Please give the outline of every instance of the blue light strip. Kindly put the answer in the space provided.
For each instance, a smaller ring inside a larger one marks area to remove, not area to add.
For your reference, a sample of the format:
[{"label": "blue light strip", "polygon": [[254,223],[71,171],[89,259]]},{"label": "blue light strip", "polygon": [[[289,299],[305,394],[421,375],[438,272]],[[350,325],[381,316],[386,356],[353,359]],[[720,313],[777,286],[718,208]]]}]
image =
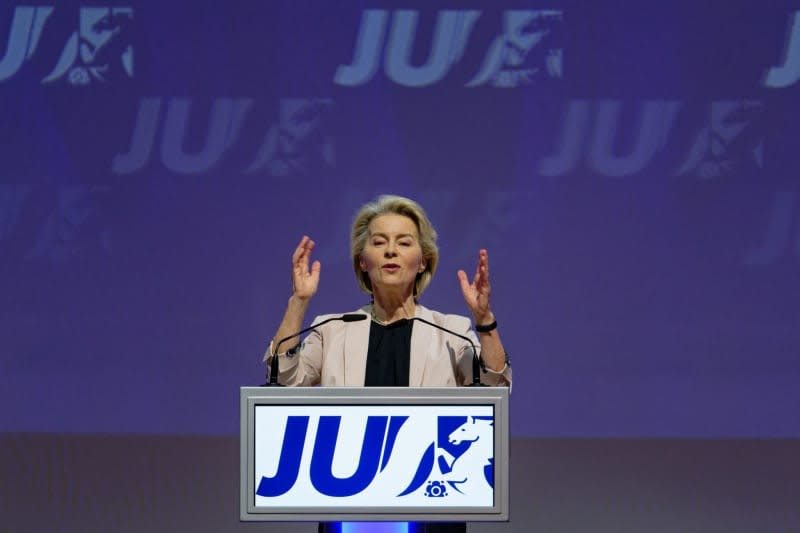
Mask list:
[{"label": "blue light strip", "polygon": [[399,523],[387,522],[343,522],[341,525],[341,533],[408,533],[408,523],[403,522]]}]

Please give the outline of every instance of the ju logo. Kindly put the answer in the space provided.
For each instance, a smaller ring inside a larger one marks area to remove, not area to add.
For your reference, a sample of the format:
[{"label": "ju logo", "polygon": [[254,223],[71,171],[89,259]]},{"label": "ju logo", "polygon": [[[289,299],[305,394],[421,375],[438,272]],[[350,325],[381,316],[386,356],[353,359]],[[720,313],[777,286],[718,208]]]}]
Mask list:
[{"label": "ju logo", "polygon": [[453,412],[454,416],[439,416],[435,408],[419,413],[420,409],[382,408],[386,415],[327,415],[313,416],[291,413],[278,423],[271,417],[264,427],[282,427],[282,433],[271,435],[269,450],[280,448],[279,455],[266,453],[256,476],[256,495],[278,504],[292,501],[300,495],[310,503],[325,504],[335,500],[360,505],[374,505],[379,501],[396,501],[405,505],[425,505],[438,498],[441,505],[492,505],[494,480],[494,425],[490,416],[468,416],[472,408]]},{"label": "ju logo", "polygon": [[[310,462],[309,476],[312,485],[318,492],[327,496],[340,497],[351,496],[362,492],[372,483],[378,473],[378,469],[383,470],[391,456],[398,432],[409,417],[368,416],[357,467],[351,476],[345,477],[337,476],[334,472],[334,457],[342,416],[320,416]],[[262,476],[256,493],[260,496],[271,497],[281,496],[291,490],[297,482],[304,453],[304,444],[309,426],[310,416],[288,416],[277,472],[272,477]],[[381,464],[382,451],[385,458]]]},{"label": "ju logo", "polygon": [[[334,76],[334,83],[341,86],[356,87],[368,83],[382,68],[386,77],[395,83],[408,87],[426,87],[443,81],[457,63],[483,58],[479,70],[466,82],[465,87],[489,86],[499,88],[511,88],[532,84],[538,80],[562,78],[563,46],[562,30],[563,16],[562,10],[507,10],[496,20],[489,19],[488,24],[500,24],[500,33],[488,43],[488,50],[479,52],[479,57],[466,57],[475,27],[484,14],[481,10],[461,10],[447,9],[436,12],[432,36],[420,37],[417,32],[421,13],[417,10],[399,9],[394,11],[369,9],[363,12],[355,43],[352,61],[348,64],[339,64]],[[411,59],[420,43],[430,43],[426,63],[419,65]]]}]

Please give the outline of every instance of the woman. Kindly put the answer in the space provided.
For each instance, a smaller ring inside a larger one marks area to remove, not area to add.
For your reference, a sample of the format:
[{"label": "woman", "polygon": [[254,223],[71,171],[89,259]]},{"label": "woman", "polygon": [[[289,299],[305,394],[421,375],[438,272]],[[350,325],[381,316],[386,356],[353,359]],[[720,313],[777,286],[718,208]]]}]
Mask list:
[{"label": "woman", "polygon": [[[355,274],[362,289],[372,295],[372,302],[356,312],[368,315],[372,320],[352,322],[333,321],[316,329],[301,343],[279,353],[279,382],[286,385],[361,386],[456,386],[469,384],[472,379],[472,349],[466,341],[429,325],[406,320],[416,316],[475,340],[468,317],[438,313],[419,305],[418,300],[434,274],[438,261],[435,231],[421,206],[408,198],[386,195],[363,206],[356,215],[351,232],[351,250]],[[463,295],[479,334],[480,356],[485,368],[480,381],[490,385],[511,385],[511,373],[490,304],[489,264],[487,250],[479,250],[476,273],[470,283],[463,269],[457,273]],[[318,260],[310,264],[314,241],[304,235],[292,257],[293,290],[283,319],[264,358],[268,363],[275,355],[275,343],[301,329],[310,300],[318,290],[321,266]],[[314,324],[333,315],[327,315],[315,318]]]}]

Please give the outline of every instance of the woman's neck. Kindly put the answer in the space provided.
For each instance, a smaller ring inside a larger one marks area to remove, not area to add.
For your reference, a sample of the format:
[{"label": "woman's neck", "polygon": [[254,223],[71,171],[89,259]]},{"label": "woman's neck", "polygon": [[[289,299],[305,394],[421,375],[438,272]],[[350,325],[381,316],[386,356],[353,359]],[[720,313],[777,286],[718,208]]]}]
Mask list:
[{"label": "woman's neck", "polygon": [[415,316],[416,308],[416,303],[413,294],[403,298],[391,298],[374,292],[372,307],[372,318],[380,323],[387,324],[398,320],[411,318]]}]

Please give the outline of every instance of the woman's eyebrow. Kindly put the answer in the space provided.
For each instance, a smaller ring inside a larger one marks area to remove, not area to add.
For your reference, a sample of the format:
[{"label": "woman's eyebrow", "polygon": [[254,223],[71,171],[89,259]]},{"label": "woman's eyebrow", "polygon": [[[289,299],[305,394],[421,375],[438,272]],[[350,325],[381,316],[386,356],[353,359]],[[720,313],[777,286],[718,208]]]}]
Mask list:
[{"label": "woman's eyebrow", "polygon": [[[377,236],[381,237],[388,238],[388,234],[381,232],[375,232],[370,234],[371,237]],[[403,233],[401,234],[397,234],[396,237],[399,238],[409,237],[412,238],[416,238],[414,234],[407,233]]]}]

